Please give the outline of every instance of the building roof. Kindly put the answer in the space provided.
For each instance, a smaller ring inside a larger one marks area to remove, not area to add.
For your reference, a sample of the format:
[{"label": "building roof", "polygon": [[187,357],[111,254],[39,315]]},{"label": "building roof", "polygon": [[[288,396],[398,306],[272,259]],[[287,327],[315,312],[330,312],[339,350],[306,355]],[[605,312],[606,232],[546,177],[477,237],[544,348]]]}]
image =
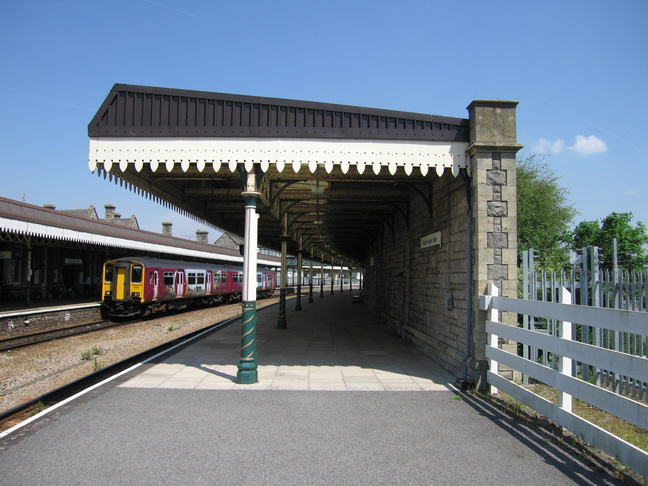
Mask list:
[{"label": "building roof", "polygon": [[[238,249],[227,248],[146,231],[99,220],[94,220],[5,198],[0,197],[0,231],[49,238],[138,250],[174,254],[180,257],[190,257],[221,260],[239,263],[243,260]],[[270,257],[259,258],[259,264],[270,265],[278,265],[279,259]]]}]

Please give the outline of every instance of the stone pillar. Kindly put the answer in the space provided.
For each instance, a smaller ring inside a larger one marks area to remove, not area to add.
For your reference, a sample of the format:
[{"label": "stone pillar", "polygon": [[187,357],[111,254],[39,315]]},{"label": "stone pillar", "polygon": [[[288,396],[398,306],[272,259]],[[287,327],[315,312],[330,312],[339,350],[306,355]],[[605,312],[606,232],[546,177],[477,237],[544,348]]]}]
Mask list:
[{"label": "stone pillar", "polygon": [[476,360],[484,360],[486,336],[483,326],[484,316],[478,313],[478,296],[484,292],[488,283],[493,282],[500,290],[500,295],[515,298],[517,294],[517,214],[516,191],[516,152],[522,148],[516,140],[516,108],[518,101],[475,100],[468,107],[470,123],[470,145],[467,152],[470,159],[471,195],[473,226],[473,283],[472,308],[476,310],[473,314],[472,355]]}]

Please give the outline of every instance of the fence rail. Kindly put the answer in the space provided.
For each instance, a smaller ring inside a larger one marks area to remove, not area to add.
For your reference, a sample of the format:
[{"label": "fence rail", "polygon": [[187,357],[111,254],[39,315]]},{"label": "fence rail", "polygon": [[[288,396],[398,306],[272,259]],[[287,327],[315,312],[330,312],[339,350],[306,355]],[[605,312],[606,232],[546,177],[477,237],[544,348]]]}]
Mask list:
[{"label": "fence rail", "polygon": [[[522,294],[524,299],[546,302],[558,302],[560,289],[565,288],[570,291],[570,304],[645,312],[648,311],[647,300],[648,269],[631,272],[619,269],[615,264],[612,270],[601,268],[599,260],[599,248],[591,247],[583,250],[579,260],[580,267],[559,274],[538,269],[536,263],[536,252],[532,250],[523,252],[523,271]],[[579,325],[575,331],[578,340],[585,343],[638,356],[648,356],[648,337],[635,333],[636,329],[617,330],[589,325]],[[581,371],[585,380],[594,379],[598,385],[607,386],[619,393],[630,393],[641,398],[648,395],[648,380],[642,381],[611,373],[606,369],[596,367],[584,360]],[[540,318],[533,314],[522,316],[522,326],[527,329],[555,335],[557,322],[554,318]],[[522,353],[528,359],[551,361],[553,355],[539,353],[537,348],[525,346]],[[523,382],[528,384],[528,376],[524,375]]]},{"label": "fence rail", "polygon": [[[648,334],[648,313],[572,305],[570,293],[563,289],[560,293],[560,300],[567,303],[543,302],[499,297],[497,287],[489,283],[486,295],[480,296],[480,309],[487,312],[485,326],[487,334],[486,356],[489,361],[488,381],[492,393],[496,393],[498,388],[617,459],[644,476],[648,478],[648,453],[593,424],[572,412],[572,396],[648,431],[648,405],[628,396],[610,391],[601,385],[578,376],[578,370],[590,366],[616,377],[623,376],[645,387],[645,380],[648,375],[648,358],[635,355],[585,342],[579,342],[578,331],[586,327],[617,333],[632,333],[646,338]],[[558,404],[545,399],[521,386],[500,376],[498,372],[500,363],[558,390],[559,396]],[[555,322],[554,333],[501,324],[499,317],[501,310]],[[499,338],[518,342],[529,348],[541,350],[543,356],[552,356],[551,363],[521,356],[499,349]]]}]

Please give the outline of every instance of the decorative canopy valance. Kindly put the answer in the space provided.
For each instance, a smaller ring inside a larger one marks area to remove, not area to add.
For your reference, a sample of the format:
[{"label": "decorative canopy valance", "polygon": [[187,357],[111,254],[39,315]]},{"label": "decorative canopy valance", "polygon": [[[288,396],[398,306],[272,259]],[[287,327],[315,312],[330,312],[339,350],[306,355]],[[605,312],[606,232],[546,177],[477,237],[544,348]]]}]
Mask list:
[{"label": "decorative canopy valance", "polygon": [[337,165],[345,175],[353,166],[360,175],[369,169],[378,175],[384,166],[393,175],[401,166],[408,176],[415,170],[424,176],[432,169],[440,176],[448,168],[456,176],[461,168],[467,168],[466,151],[468,144],[464,142],[441,142],[382,140],[281,139],[259,138],[140,138],[92,138],[90,142],[90,154],[89,167],[92,172],[100,165],[107,172],[116,164],[124,173],[130,164],[139,172],[147,164],[153,173],[161,169],[171,173],[176,166],[186,172],[193,163],[200,172],[211,169],[216,172],[227,166],[233,173],[239,164],[244,164],[248,171],[257,163],[265,173],[272,164],[280,174],[288,167],[296,173],[307,166],[312,174],[321,165],[329,174]]}]

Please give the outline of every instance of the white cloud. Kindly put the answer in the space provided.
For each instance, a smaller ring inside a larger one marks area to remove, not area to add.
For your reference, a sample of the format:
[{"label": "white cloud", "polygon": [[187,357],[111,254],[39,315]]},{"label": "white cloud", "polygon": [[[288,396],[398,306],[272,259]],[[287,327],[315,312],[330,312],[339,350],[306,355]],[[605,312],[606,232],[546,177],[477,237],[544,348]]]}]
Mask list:
[{"label": "white cloud", "polygon": [[588,136],[578,135],[575,138],[575,144],[567,148],[581,155],[588,155],[607,152],[607,144],[596,136],[592,135]]},{"label": "white cloud", "polygon": [[560,139],[556,139],[554,142],[548,139],[542,138],[537,141],[533,147],[533,151],[537,153],[541,153],[558,154],[562,152],[564,148],[564,141]]}]

